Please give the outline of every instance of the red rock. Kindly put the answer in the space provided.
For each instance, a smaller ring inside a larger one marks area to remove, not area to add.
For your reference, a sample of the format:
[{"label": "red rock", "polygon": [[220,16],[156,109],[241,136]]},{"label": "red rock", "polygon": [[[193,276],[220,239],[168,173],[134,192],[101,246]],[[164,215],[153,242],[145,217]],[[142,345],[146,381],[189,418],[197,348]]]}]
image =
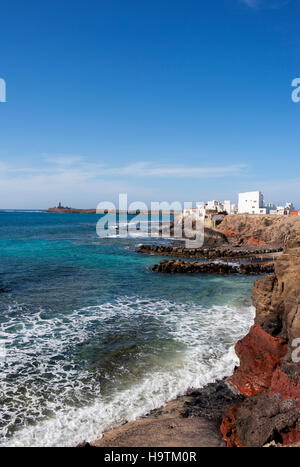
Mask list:
[{"label": "red rock", "polygon": [[230,242],[244,243],[248,240],[252,238],[255,243],[262,241],[267,245],[278,245],[285,246],[286,238],[291,235],[299,235],[300,227],[300,216],[283,216],[261,215],[238,214],[225,216],[224,220],[217,227],[218,230],[226,234]]},{"label": "red rock", "polygon": [[221,230],[221,231],[225,236],[231,238],[229,237],[233,237],[235,236],[239,233],[238,230],[234,229],[232,230]]},{"label": "red rock", "polygon": [[240,442],[239,437],[237,432],[236,423],[238,409],[240,406],[240,404],[236,404],[229,407],[229,408],[223,418],[220,430],[223,436],[223,440],[227,443],[227,447],[244,447]]},{"label": "red rock", "polygon": [[281,436],[283,441],[282,443],[284,446],[288,446],[299,441],[300,441],[300,432],[295,429],[296,428],[292,428],[286,433],[280,433]]},{"label": "red rock", "polygon": [[[265,218],[265,227],[261,226],[260,237],[267,239],[266,232],[269,226],[273,225],[274,236],[280,236],[285,245],[285,250],[276,262],[274,275],[266,277],[257,281],[253,290],[253,302],[256,309],[255,324],[246,337],[237,343],[236,352],[240,359],[240,366],[235,372],[231,380],[244,395],[249,396],[240,405],[229,408],[223,418],[221,431],[228,446],[262,446],[271,441],[279,442],[284,445],[295,445],[300,439],[300,366],[293,357],[294,348],[294,340],[300,338],[300,237],[298,224],[292,225],[290,219],[273,220]],[[250,227],[248,220],[244,219],[239,232]],[[280,230],[274,229],[274,221]]]},{"label": "red rock", "polygon": [[287,353],[287,346],[284,340],[280,338],[273,337],[264,331],[258,324],[254,324],[250,330],[249,334],[237,343],[235,349],[237,354],[240,359],[240,365],[232,377],[232,381],[242,394],[249,396],[262,392],[270,386],[273,374],[281,359]]},{"label": "red rock", "polygon": [[273,374],[268,393],[273,394],[280,393],[282,399],[295,399],[298,403],[298,408],[300,408],[300,382],[289,379],[287,375],[278,367]]},{"label": "red rock", "polygon": [[250,246],[254,246],[265,245],[265,244],[264,240],[260,238],[251,237],[247,238],[247,236],[244,241],[244,243]]}]

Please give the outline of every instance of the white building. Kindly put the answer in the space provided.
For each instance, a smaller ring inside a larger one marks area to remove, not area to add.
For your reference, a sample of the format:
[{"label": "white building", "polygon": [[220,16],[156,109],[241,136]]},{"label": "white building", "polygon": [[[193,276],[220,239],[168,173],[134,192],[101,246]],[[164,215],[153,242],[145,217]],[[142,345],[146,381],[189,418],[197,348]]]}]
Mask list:
[{"label": "white building", "polygon": [[225,200],[223,204],[223,211],[227,212],[227,214],[237,214],[238,210],[238,208],[236,204],[230,202],[232,201],[228,200]]},{"label": "white building", "polygon": [[261,214],[286,215],[291,214],[291,212],[295,210],[293,203],[286,203],[285,206],[277,206],[272,203],[265,203],[263,194],[259,191],[251,191],[253,192],[240,193],[239,195],[238,206],[229,200],[222,202],[215,200],[205,202],[200,202],[196,203],[196,207],[185,208],[183,212],[184,215],[192,215],[198,217],[216,214],[250,214]]},{"label": "white building", "polygon": [[277,215],[288,215],[293,211],[295,210],[293,203],[288,202],[284,205],[286,206],[279,206],[275,209],[270,210],[270,214]]},{"label": "white building", "polygon": [[210,201],[208,201],[206,207],[207,210],[214,210],[218,212],[220,212],[224,210],[223,204],[220,201],[214,200]]},{"label": "white building", "polygon": [[267,206],[265,206],[263,194],[259,191],[255,191],[251,192],[241,193],[239,195],[238,209],[238,213],[241,214],[247,213],[250,214],[267,214],[270,208]]},{"label": "white building", "polygon": [[184,215],[196,215],[200,213],[200,214],[205,213],[209,211],[211,212],[215,212],[216,214],[221,213],[233,214],[237,214],[238,210],[238,209],[237,205],[233,203],[232,204],[230,200],[224,200],[226,201],[222,202],[215,200],[213,200],[206,203],[203,202],[197,203],[195,208],[190,207],[184,209]]},{"label": "white building", "polygon": [[260,191],[252,191],[254,192],[240,193],[239,196],[239,201],[238,210],[239,214],[247,213],[250,214],[261,214],[284,215],[289,215],[294,209],[293,203],[287,202],[284,206],[280,206],[276,207],[276,205],[272,203],[265,203],[263,195]]}]

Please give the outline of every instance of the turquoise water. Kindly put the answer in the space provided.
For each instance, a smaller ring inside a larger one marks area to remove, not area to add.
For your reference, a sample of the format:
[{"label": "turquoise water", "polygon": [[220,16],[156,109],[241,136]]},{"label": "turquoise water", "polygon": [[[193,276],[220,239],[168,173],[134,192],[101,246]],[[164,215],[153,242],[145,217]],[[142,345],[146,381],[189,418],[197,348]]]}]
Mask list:
[{"label": "turquoise water", "polygon": [[150,267],[161,259],[155,256],[138,255],[135,251],[137,244],[144,241],[142,232],[129,239],[118,238],[115,230],[110,230],[110,238],[100,239],[96,234],[97,215],[49,214],[42,212],[0,212],[0,286],[6,290],[0,297],[0,444],[8,446],[65,446],[100,437],[103,431],[137,417],[162,404],[193,386],[198,387],[230,373],[237,362],[232,346],[241,337],[246,334],[253,321],[253,311],[250,298],[254,278],[238,276],[223,277],[210,275],[178,275],[172,276],[150,273]]}]

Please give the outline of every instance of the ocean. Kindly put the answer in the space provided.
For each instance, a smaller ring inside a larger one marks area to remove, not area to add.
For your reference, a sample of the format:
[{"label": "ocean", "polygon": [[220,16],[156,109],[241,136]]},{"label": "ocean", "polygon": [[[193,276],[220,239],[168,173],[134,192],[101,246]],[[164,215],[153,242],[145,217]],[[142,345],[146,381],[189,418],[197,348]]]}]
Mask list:
[{"label": "ocean", "polygon": [[173,276],[151,273],[151,266],[160,261],[160,257],[142,255],[134,252],[138,244],[147,241],[143,232],[136,232],[133,238],[119,238],[115,228],[110,229],[108,238],[100,239],[96,233],[96,225],[100,216],[80,214],[51,214],[41,211],[1,211],[0,216],[0,287],[6,291],[0,294],[0,446],[72,446],[84,441],[91,441],[100,437],[104,431],[141,416],[183,393],[190,387],[200,387],[219,378],[230,375],[238,361],[233,348],[236,341],[247,333],[254,320],[254,310],[251,304],[251,291],[255,278],[246,276],[178,275]]}]

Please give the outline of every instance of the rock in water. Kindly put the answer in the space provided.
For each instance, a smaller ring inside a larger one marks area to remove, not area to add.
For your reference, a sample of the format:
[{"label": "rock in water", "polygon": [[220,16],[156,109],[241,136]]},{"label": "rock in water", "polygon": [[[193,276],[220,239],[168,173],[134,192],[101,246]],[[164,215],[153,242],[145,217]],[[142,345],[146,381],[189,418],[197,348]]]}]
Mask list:
[{"label": "rock in water", "polygon": [[173,260],[167,261],[165,260],[153,266],[152,271],[157,272],[173,274],[178,273],[186,273],[193,274],[197,273],[216,274],[263,274],[272,273],[274,269],[273,263],[252,263],[241,265],[236,264],[236,265],[229,264],[222,262],[206,263],[208,262],[187,262],[179,260]]}]

